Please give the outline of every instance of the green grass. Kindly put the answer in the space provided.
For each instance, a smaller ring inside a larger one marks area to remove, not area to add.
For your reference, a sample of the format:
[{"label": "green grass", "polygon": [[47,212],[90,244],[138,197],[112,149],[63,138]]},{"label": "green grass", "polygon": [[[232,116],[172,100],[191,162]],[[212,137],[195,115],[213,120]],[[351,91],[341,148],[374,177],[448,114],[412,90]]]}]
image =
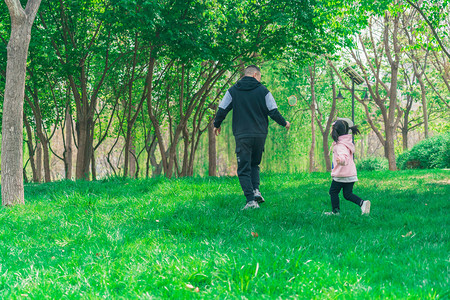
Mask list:
[{"label": "green grass", "polygon": [[341,216],[326,217],[322,213],[331,209],[328,193],[330,182],[329,173],[287,175],[263,173],[261,189],[266,201],[259,210],[240,211],[245,203],[237,178],[206,178],[127,180],[114,178],[95,182],[60,182],[25,186],[26,205],[0,209],[0,298],[21,299],[25,297],[36,299],[46,298],[181,299],[299,299],[445,299],[450,297],[449,267],[450,263],[449,223],[450,203],[450,170],[379,172],[359,172],[360,181],[355,185],[355,193],[372,201],[371,216],[361,216],[359,207],[341,198]]}]

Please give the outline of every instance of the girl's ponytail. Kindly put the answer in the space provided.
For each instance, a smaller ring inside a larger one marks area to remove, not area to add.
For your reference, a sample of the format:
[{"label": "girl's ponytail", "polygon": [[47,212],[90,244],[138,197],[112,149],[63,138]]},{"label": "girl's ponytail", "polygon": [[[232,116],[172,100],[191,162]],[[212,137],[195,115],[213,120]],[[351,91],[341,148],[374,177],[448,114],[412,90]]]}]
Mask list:
[{"label": "girl's ponytail", "polygon": [[355,125],[353,126],[348,128],[352,131],[352,135],[360,134],[360,132],[357,125]]}]

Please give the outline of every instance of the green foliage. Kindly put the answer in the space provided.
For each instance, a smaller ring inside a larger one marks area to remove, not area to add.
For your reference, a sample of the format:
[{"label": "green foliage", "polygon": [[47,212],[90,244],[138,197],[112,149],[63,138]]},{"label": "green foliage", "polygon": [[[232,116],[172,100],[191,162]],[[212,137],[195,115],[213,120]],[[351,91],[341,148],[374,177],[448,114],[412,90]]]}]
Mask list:
[{"label": "green foliage", "polygon": [[371,171],[388,170],[388,160],[384,157],[367,157],[369,158],[360,159],[356,160],[356,167],[358,171]]},{"label": "green foliage", "polygon": [[400,169],[421,169],[444,168],[450,168],[450,133],[440,134],[422,141],[417,144],[411,149],[401,154],[397,160],[397,167]]},{"label": "green foliage", "polygon": [[448,171],[361,172],[354,192],[373,202],[371,216],[360,216],[360,207],[342,199],[340,217],[329,217],[322,215],[331,207],[328,193],[330,178],[326,173],[288,175],[284,174],[263,175],[261,189],[266,200],[259,211],[240,211],[245,202],[237,177],[134,180],[115,178],[94,182],[59,182],[24,186],[27,205],[0,208],[0,254],[1,260],[0,297],[4,299],[28,298],[75,299],[119,298],[128,299],[289,299],[293,298],[324,299],[341,298],[355,299],[378,298],[401,299],[411,297],[423,299],[446,298],[449,282],[442,272],[447,266],[449,236],[448,217],[450,208],[448,198],[450,191]]}]

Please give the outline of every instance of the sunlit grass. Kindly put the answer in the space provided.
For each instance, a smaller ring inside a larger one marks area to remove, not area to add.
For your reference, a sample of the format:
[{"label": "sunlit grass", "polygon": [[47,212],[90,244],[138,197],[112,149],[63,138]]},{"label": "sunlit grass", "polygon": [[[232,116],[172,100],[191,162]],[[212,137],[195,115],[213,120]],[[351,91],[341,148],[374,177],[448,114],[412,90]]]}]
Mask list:
[{"label": "sunlit grass", "polygon": [[164,298],[183,299],[192,298],[241,299],[332,298],[359,299],[382,298],[444,299],[449,297],[449,255],[450,171],[413,171],[360,173],[354,192],[373,203],[371,216],[361,216],[359,207],[341,198],[341,217],[326,217],[321,213],[330,210],[328,191],[330,182],[328,173],[286,175],[280,174],[263,174],[261,189],[266,200],[259,210],[241,211],[245,203],[237,178],[206,178],[127,180],[114,178],[96,182],[61,182],[26,186],[26,205],[0,209],[0,298],[116,298],[137,299]]}]

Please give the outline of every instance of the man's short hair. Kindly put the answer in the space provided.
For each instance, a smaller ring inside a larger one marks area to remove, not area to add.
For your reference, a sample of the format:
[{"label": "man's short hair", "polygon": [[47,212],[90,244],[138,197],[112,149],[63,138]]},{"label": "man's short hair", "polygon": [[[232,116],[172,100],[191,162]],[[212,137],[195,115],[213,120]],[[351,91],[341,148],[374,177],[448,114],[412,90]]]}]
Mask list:
[{"label": "man's short hair", "polygon": [[260,74],[261,73],[260,68],[255,65],[250,65],[245,68],[244,73],[247,76],[254,76],[252,75],[256,72]]}]

